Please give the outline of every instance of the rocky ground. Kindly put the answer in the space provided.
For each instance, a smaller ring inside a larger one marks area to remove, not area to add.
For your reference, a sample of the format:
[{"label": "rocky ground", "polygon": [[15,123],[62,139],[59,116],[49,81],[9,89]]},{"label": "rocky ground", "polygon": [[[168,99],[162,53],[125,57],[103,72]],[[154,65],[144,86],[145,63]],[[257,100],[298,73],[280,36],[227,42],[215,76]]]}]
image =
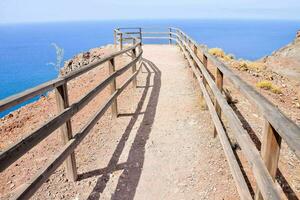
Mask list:
[{"label": "rocky ground", "polygon": [[[133,199],[204,199],[238,199],[238,195],[227,165],[220,142],[216,139],[212,139],[213,126],[207,110],[201,110],[198,104],[199,100],[197,83],[193,79],[186,62],[182,59],[176,62],[180,65],[168,66],[168,61],[161,59],[170,55],[169,51],[180,52],[177,48],[166,51],[146,45],[145,56],[158,58],[151,61],[155,64],[148,62],[147,67],[143,68],[138,78],[138,88],[134,88],[130,85],[118,99],[119,110],[121,114],[117,119],[111,117],[110,110],[106,113],[83,142],[75,151],[80,180],[74,183],[67,180],[63,166],[59,167],[55,172],[33,197],[33,199]],[[225,54],[219,58],[231,65],[234,71],[276,105],[289,117],[300,125],[299,88],[297,80],[271,69],[274,64],[272,56],[256,62],[236,60]],[[54,92],[50,92],[39,100],[15,111],[1,119],[0,134],[0,151],[5,149],[57,114]],[[55,132],[7,169],[0,174],[0,199],[10,199],[32,175],[42,168],[45,162],[49,161],[62,145],[59,136],[59,130]],[[263,124],[263,118],[259,111],[232,86],[225,77],[225,86],[227,94],[231,96],[231,104],[242,121],[245,128],[249,133],[259,148]],[[282,194],[283,198],[294,199],[300,196],[300,162],[283,142],[277,180],[284,190]],[[89,91],[108,75],[107,64],[98,67],[68,83],[69,93],[71,103],[80,99],[82,95]],[[64,75],[116,50],[111,46],[104,48],[97,48],[78,55],[66,62],[60,73]],[[81,111],[72,118],[73,133],[78,132],[85,123],[110,94],[109,87],[100,94]],[[237,146],[236,151],[243,166],[253,190],[256,186],[249,166],[240,150]],[[118,69],[131,59],[127,56],[120,56],[116,61]],[[257,86],[261,81],[268,81],[279,90]],[[118,85],[127,78],[130,71],[118,79]],[[224,118],[225,124],[233,143],[236,142]],[[160,72],[154,67],[159,62],[168,68],[158,68]],[[213,66],[209,64],[209,70],[214,74]],[[161,102],[157,103],[158,95]]]},{"label": "rocky ground", "polygon": [[296,38],[289,44],[274,52],[269,56],[264,57],[262,60],[268,67],[279,74],[289,78],[290,80],[294,80],[295,81],[300,82],[300,31],[298,31],[296,35]]},{"label": "rocky ground", "polygon": [[[198,88],[183,57],[178,57],[179,51],[178,47],[164,46],[166,47],[144,46],[145,57],[155,58],[144,66],[138,78],[138,87],[134,88],[130,85],[118,99],[119,110],[120,116],[116,119],[111,117],[110,110],[106,113],[75,152],[79,178],[75,183],[67,180],[63,166],[59,167],[46,183],[38,190],[32,199],[167,199],[238,199],[238,195],[231,176],[219,141],[211,137],[213,130],[211,121],[208,112],[200,109]],[[59,139],[59,132],[55,130],[53,134],[3,172],[0,177],[1,187],[0,186],[1,199],[9,199],[47,162],[57,153],[62,144]],[[56,115],[55,97],[52,91],[45,97],[14,112],[2,119],[0,136],[1,149],[5,149],[44,122]],[[71,104],[77,100],[108,75],[107,66],[95,69],[68,84]],[[77,132],[108,96],[110,91],[107,89],[72,119],[73,133]],[[129,61],[127,55],[117,59],[118,67]],[[95,50],[102,55],[112,52],[113,48]],[[75,57],[71,63],[76,66],[77,60],[81,63],[81,58]],[[118,80],[118,85],[129,75],[126,74]],[[168,65],[170,56],[175,61],[173,65]],[[71,67],[69,60],[65,66]],[[165,59],[161,59],[162,54]]]},{"label": "rocky ground", "polygon": [[[244,80],[255,88],[264,96],[281,110],[287,116],[300,126],[300,75],[296,75],[300,68],[299,58],[300,52],[300,35],[298,31],[296,38],[292,43],[268,56],[263,59],[256,61],[236,60],[232,55],[224,53],[222,50],[214,48],[209,51],[215,55],[230,66],[232,70]],[[264,123],[264,119],[260,111],[235,88],[225,76],[224,86],[226,95],[230,97],[231,105],[234,109],[242,122],[244,127],[249,133],[256,145],[258,149],[260,149],[262,134]],[[282,193],[283,198],[292,199],[298,199],[300,195],[300,162],[292,151],[288,148],[286,143],[283,141],[281,152],[277,180],[283,189],[285,194]],[[237,153],[239,156],[252,185],[254,185],[254,181],[251,175],[250,168],[244,158],[241,151],[237,148]],[[293,76],[281,72],[284,66],[286,66],[285,70],[289,70],[293,72]],[[209,69],[213,75],[215,71],[214,66],[210,64]],[[263,87],[267,83],[269,87]],[[277,90],[272,90],[274,88]]]}]

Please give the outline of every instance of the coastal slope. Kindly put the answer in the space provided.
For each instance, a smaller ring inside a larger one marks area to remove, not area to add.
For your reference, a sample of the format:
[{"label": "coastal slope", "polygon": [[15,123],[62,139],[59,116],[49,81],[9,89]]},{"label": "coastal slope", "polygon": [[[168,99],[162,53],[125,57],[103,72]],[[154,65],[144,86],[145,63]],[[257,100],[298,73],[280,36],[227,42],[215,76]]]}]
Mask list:
[{"label": "coastal slope", "polygon": [[280,74],[289,78],[297,81],[300,82],[300,31],[298,31],[294,40],[294,41],[283,47],[278,50],[274,51],[270,56],[267,56],[261,60],[271,69]]}]

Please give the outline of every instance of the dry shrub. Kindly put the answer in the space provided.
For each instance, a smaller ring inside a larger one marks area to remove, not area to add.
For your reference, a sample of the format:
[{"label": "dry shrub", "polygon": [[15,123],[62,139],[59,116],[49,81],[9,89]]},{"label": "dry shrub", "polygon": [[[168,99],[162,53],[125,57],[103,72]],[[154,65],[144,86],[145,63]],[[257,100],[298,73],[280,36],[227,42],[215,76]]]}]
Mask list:
[{"label": "dry shrub", "polygon": [[234,57],[232,54],[227,54],[220,48],[210,48],[208,52],[213,55],[224,60],[225,61],[230,61],[235,58]]},{"label": "dry shrub", "polygon": [[261,81],[256,84],[257,87],[265,90],[269,90],[274,93],[277,94],[282,94],[282,92],[280,88],[272,84],[272,82],[265,80]]},{"label": "dry shrub", "polygon": [[266,67],[263,63],[259,62],[255,62],[249,61],[240,60],[238,61],[237,61],[233,63],[232,62],[232,66],[241,71],[247,71],[260,72],[265,69],[266,69]]}]

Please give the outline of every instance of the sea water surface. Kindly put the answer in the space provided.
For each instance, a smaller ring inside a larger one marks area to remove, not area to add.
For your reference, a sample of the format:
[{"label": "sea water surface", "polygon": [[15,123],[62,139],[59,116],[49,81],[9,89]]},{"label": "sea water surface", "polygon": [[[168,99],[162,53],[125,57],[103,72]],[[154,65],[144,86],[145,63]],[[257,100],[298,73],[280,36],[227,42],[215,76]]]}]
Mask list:
[{"label": "sea water surface", "polygon": [[[294,39],[296,32],[300,27],[299,21],[289,21],[241,20],[133,20],[129,21],[102,21],[80,22],[41,23],[27,24],[4,24],[0,25],[0,100],[52,79],[56,77],[58,73],[52,65],[49,65],[50,62],[55,62],[56,58],[55,48],[50,43],[55,43],[64,49],[64,60],[70,59],[74,55],[92,48],[102,46],[113,42],[113,29],[117,27],[168,27],[172,26],[181,28],[199,43],[205,44],[209,47],[219,47],[239,58],[254,60],[270,54],[275,50],[290,42]],[[17,106],[4,112],[0,112],[1,117],[20,106]],[[25,103],[33,102],[36,98]],[[151,41],[145,41],[146,44]]]}]

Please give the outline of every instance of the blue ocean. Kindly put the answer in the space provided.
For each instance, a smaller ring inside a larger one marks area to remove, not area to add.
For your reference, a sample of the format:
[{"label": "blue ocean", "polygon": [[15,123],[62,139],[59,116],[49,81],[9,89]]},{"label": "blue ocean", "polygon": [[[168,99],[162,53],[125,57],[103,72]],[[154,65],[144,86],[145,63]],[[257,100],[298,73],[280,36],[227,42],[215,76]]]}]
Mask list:
[{"label": "blue ocean", "polygon": [[[64,49],[64,60],[70,59],[74,55],[92,48],[102,46],[113,42],[113,29],[116,27],[167,27],[171,26],[181,28],[198,42],[205,44],[209,47],[219,47],[230,53],[234,54],[238,58],[242,58],[252,60],[258,59],[273,52],[275,50],[292,41],[295,37],[296,31],[300,29],[300,21],[295,21],[231,20],[134,20],[130,21],[102,21],[80,22],[41,23],[27,24],[4,24],[0,25],[0,99],[1,99],[35,86],[56,77],[58,73],[52,65],[48,63],[56,61],[56,53],[54,48],[50,43],[55,43]],[[17,106],[7,111],[0,113],[0,117],[17,108]]]}]

